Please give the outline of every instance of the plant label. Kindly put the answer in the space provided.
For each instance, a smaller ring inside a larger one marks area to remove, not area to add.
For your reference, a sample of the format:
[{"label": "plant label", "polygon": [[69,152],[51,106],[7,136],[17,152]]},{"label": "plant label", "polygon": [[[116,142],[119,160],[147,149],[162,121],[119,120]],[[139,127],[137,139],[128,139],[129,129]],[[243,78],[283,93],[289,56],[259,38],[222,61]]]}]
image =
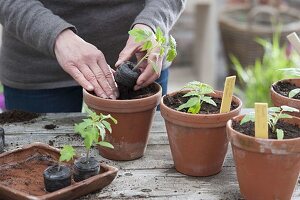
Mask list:
[{"label": "plant label", "polygon": [[297,34],[295,33],[297,32],[294,32],[290,34],[287,36],[287,38],[292,45],[296,50],[298,53],[299,55],[300,53],[300,40]]},{"label": "plant label", "polygon": [[258,138],[268,139],[268,104],[266,103],[255,103],[255,137]]},{"label": "plant label", "polygon": [[231,77],[226,77],[224,89],[222,100],[221,106],[220,113],[226,113],[230,111],[231,104],[233,92],[235,84],[236,76],[229,76]]}]

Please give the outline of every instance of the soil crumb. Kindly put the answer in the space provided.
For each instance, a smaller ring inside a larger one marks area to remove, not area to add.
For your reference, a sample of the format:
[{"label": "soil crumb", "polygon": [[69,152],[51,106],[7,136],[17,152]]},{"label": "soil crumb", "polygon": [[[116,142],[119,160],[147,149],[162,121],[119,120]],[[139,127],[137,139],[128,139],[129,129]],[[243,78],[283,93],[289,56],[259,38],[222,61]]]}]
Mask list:
[{"label": "soil crumb", "polygon": [[21,122],[26,122],[36,118],[40,116],[40,114],[36,113],[27,112],[19,110],[10,110],[12,111],[7,111],[0,114],[0,124],[8,123]]},{"label": "soil crumb", "polygon": [[58,127],[57,125],[53,124],[48,124],[43,127],[48,130],[52,130]]}]

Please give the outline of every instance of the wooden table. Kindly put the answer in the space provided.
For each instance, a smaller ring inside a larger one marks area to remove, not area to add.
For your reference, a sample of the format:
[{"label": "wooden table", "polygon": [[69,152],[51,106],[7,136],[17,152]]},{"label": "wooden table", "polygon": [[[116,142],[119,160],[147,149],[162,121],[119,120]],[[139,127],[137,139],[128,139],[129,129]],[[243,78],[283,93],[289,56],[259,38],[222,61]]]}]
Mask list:
[{"label": "wooden table", "polygon": [[[239,190],[234,164],[233,162],[231,148],[228,148],[228,151],[222,172],[214,176],[208,177],[192,177],[186,176],[177,172],[174,167],[163,119],[158,111],[153,124],[146,153],[144,157],[134,161],[120,162],[106,160],[99,156],[96,149],[92,150],[92,155],[96,156],[98,160],[104,160],[107,164],[115,166],[120,169],[116,179],[110,185],[99,192],[82,197],[80,200],[109,199],[132,199],[136,198],[167,199],[178,199],[235,200],[242,199]],[[50,144],[56,147],[61,147],[65,144],[69,144],[74,145],[80,154],[84,152],[83,144],[80,137],[73,132],[73,124],[79,122],[83,118],[84,114],[78,113],[72,113],[70,114],[49,114],[41,116],[32,123],[26,123],[7,124],[3,126],[6,133],[6,141],[8,150],[37,141]],[[300,199],[300,183],[299,180],[293,196],[293,200]],[[48,124],[55,124],[59,126],[53,130],[47,130],[43,127]]]}]

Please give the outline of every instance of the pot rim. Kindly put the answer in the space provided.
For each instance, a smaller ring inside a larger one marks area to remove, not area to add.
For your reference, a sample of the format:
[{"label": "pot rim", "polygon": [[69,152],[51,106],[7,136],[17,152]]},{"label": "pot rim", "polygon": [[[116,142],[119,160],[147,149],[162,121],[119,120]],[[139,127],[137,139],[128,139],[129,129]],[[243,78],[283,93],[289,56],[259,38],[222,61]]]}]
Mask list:
[{"label": "pot rim", "polygon": [[[226,127],[231,131],[240,137],[249,139],[257,141],[261,141],[265,142],[268,141],[274,143],[274,142],[277,143],[287,142],[291,141],[300,140],[300,137],[287,139],[280,140],[276,139],[270,139],[258,138],[250,136],[247,135],[239,132],[234,129],[233,130],[232,123],[234,121],[240,121],[240,117],[241,118],[245,116],[245,114],[243,115],[239,115],[234,117],[228,121]],[[299,117],[291,116],[293,117],[289,119],[297,119],[299,122],[298,126],[299,124],[300,126],[300,119]]]},{"label": "pot rim", "polygon": [[[238,107],[226,113],[222,113],[204,114],[194,114],[183,112],[178,111],[171,108],[166,105],[163,101],[166,96],[166,95],[170,95],[172,96],[183,91],[190,91],[188,90],[178,90],[180,91],[176,91],[165,95],[161,98],[161,102],[160,103],[161,107],[164,107],[167,111],[171,112],[175,112],[177,114],[188,117],[206,117],[213,116],[211,117],[221,116],[225,116],[236,111],[236,110],[240,110],[242,108],[243,104],[242,102],[237,96],[233,95],[232,101],[233,101],[235,97],[236,101],[234,102],[238,103]],[[216,94],[223,94],[223,91],[215,90]]]},{"label": "pot rim", "polygon": [[151,99],[156,95],[162,91],[162,89],[160,85],[158,83],[154,82],[151,84],[155,84],[157,88],[158,86],[158,91],[152,95],[147,97],[145,97],[138,99],[122,100],[115,99],[117,100],[109,99],[105,99],[94,95],[89,93],[88,91],[83,88],[83,91],[84,95],[88,96],[89,97],[97,100],[98,101],[109,102],[113,103],[117,103],[122,102],[127,104],[128,103],[137,103],[141,101],[141,100],[145,100],[145,101],[149,99]]},{"label": "pot rim", "polygon": [[273,86],[279,83],[280,82],[290,82],[294,80],[300,80],[300,78],[290,78],[286,79],[282,79],[277,81],[272,84],[270,89],[271,93],[272,94],[280,96],[280,98],[290,101],[292,101],[299,102],[300,104],[300,100],[298,99],[289,98],[285,96],[284,96],[281,94],[277,92],[273,89]]}]

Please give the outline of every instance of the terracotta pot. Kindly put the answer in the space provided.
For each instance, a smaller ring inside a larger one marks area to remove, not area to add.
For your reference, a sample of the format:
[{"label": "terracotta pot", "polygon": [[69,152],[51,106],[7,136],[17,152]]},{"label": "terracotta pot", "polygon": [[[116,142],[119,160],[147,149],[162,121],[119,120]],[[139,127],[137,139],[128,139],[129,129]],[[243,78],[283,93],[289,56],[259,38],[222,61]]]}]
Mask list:
[{"label": "terracotta pot", "polygon": [[[300,100],[289,98],[282,95],[276,92],[273,88],[273,86],[277,84],[279,82],[288,82],[294,84],[298,87],[300,88],[300,79],[286,79],[273,83],[270,89],[271,93],[272,104],[273,102],[274,106],[281,107],[279,106],[285,105],[296,108],[300,110]],[[300,113],[295,112],[291,112],[288,114],[298,117],[300,117]]]},{"label": "terracotta pot", "polygon": [[[170,108],[165,105],[162,97],[161,106],[161,113],[165,121],[170,146],[176,170],[184,174],[194,176],[208,176],[216,174],[220,172],[222,167],[227,150],[228,142],[226,134],[226,122],[233,117],[239,114],[242,106],[241,100],[236,97],[233,97],[233,101],[239,105],[237,109],[224,114],[191,114],[177,111]],[[216,91],[216,94],[210,95],[214,97],[222,98],[222,92]],[[176,94],[176,92],[169,94],[172,96]]]},{"label": "terracotta pot", "polygon": [[[239,116],[234,118],[227,123],[227,133],[231,144],[236,167],[237,174],[240,190],[245,199],[250,200],[264,200],[273,199],[290,200],[299,175],[300,165],[300,138],[281,140],[282,141],[271,139],[260,139],[248,136],[238,132],[232,129],[232,120],[236,121],[240,121],[243,116]],[[290,119],[285,120],[287,123],[300,125],[300,118],[295,117]]]},{"label": "terracotta pot", "polygon": [[99,152],[101,156],[113,160],[133,160],[142,157],[146,149],[149,133],[154,115],[162,94],[162,90],[159,84],[155,83],[157,91],[154,95],[140,99],[128,100],[113,100],[100,98],[91,94],[84,90],[83,93],[83,98],[88,107],[98,113],[111,114],[118,121],[117,125],[112,124],[112,134],[106,134],[106,140],[114,146],[114,149],[111,149],[103,147],[99,147]]}]

